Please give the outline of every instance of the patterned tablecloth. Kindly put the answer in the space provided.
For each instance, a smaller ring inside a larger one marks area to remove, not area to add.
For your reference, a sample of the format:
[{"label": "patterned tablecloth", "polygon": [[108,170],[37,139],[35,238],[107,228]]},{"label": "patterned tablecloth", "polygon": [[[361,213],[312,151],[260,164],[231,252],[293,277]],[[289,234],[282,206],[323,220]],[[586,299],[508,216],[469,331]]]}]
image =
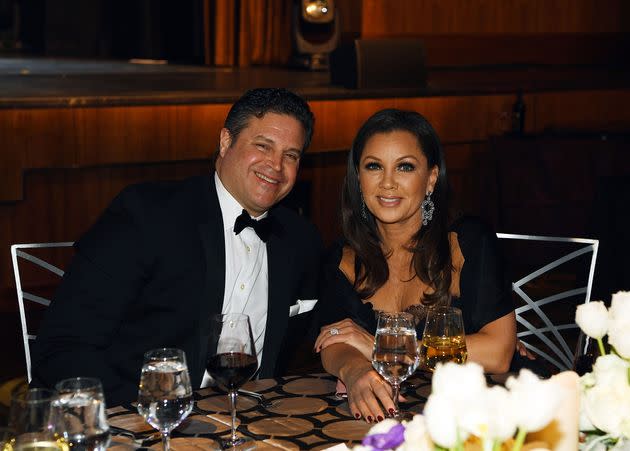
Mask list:
[{"label": "patterned tablecloth", "polygon": [[[361,420],[355,420],[350,413],[346,400],[335,394],[336,378],[326,374],[310,374],[302,376],[290,376],[279,378],[250,381],[243,388],[261,393],[274,404],[264,409],[255,398],[239,395],[237,406],[238,410],[238,433],[251,437],[256,441],[256,449],[262,450],[269,449],[297,450],[304,449],[325,449],[341,442],[351,445],[359,443],[371,425]],[[195,391],[195,407],[188,419],[173,432],[171,446],[174,451],[218,448],[217,438],[229,436],[230,430],[230,416],[227,395],[212,388]],[[113,427],[130,432],[114,435],[110,448],[121,451],[146,447],[161,449],[161,444],[155,431],[137,413],[134,405],[124,405],[109,409],[109,422]],[[418,371],[408,382],[403,394],[408,401],[400,404],[402,408],[415,412],[421,412],[431,389],[430,373]]]}]

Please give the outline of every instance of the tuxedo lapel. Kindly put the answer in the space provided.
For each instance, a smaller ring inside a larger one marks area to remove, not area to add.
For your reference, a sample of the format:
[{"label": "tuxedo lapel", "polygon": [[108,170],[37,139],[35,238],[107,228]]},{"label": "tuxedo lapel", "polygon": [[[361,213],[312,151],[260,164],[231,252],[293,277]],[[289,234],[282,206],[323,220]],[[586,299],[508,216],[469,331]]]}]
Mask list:
[{"label": "tuxedo lapel", "polygon": [[[200,295],[199,310],[199,352],[197,356],[199,367],[194,369],[200,379],[205,368],[205,358],[207,347],[207,320],[211,315],[221,313],[222,309],[225,287],[225,249],[223,223],[220,207],[217,196],[214,177],[210,176],[204,192],[201,219],[198,225],[198,231],[203,247],[203,251],[205,258],[205,284]],[[191,376],[195,379],[196,374]]]},{"label": "tuxedo lapel", "polygon": [[268,307],[263,355],[259,378],[273,377],[275,370],[275,366],[288,323],[288,314],[291,301],[291,287],[290,283],[295,254],[283,231],[282,224],[276,221],[277,227],[271,235],[267,244],[268,272]]}]

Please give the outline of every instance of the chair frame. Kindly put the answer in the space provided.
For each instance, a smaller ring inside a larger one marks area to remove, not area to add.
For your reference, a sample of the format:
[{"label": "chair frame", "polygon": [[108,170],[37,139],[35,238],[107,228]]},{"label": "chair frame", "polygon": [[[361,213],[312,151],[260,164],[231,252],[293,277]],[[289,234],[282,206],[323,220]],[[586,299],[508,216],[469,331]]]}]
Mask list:
[{"label": "chair frame", "polygon": [[[540,307],[547,304],[574,296],[584,294],[584,303],[590,302],[593,281],[599,244],[599,240],[583,238],[562,237],[497,233],[497,238],[502,239],[581,244],[585,245],[545,265],[516,281],[512,283],[512,289],[526,304],[515,309],[516,319],[526,330],[516,333],[519,339],[533,335],[543,342],[555,355],[554,356],[525,341],[520,340],[526,348],[542,357],[561,370],[572,369],[575,351],[571,351],[565,339],[560,335],[559,331],[568,329],[579,328],[575,322],[555,326]],[[543,274],[559,266],[588,252],[592,252],[586,286],[561,292],[535,301],[523,291],[522,286]],[[537,328],[520,315],[533,309],[543,322],[545,327]],[[557,341],[560,348],[545,335],[549,331]]]},{"label": "chair frame", "polygon": [[30,341],[35,339],[36,335],[29,333],[26,318],[25,300],[40,304],[46,306],[50,306],[51,300],[25,291],[23,291],[20,274],[19,258],[26,260],[62,278],[65,272],[56,266],[40,258],[30,254],[24,249],[58,248],[71,247],[75,242],[51,242],[49,243],[31,243],[15,244],[11,245],[11,254],[16,286],[17,297],[20,315],[28,381],[30,384],[31,378],[31,368]]}]

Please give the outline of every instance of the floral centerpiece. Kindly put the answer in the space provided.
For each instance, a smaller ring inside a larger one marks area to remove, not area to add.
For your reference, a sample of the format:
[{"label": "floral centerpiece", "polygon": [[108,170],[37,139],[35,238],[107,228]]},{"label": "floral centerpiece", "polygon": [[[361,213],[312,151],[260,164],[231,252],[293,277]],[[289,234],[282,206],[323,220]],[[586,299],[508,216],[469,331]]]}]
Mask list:
[{"label": "floral centerpiece", "polygon": [[[488,387],[481,366],[475,363],[460,365],[451,362],[438,365],[432,378],[432,392],[426,403],[423,415],[415,415],[411,421],[399,423],[391,419],[387,419],[372,427],[360,446],[354,446],[353,451],[376,451],[387,450],[406,451],[463,450],[476,449],[485,451],[522,450],[527,433],[541,430],[551,422],[568,392],[553,380],[542,380],[528,370],[522,370],[517,377],[511,376],[506,383],[506,388],[499,386]],[[577,418],[573,427],[577,434]],[[544,446],[527,449],[548,449]],[[573,450],[578,440],[574,439]]]},{"label": "floral centerpiece", "polygon": [[[602,301],[595,301],[578,306],[576,313],[576,322],[585,334],[596,340],[601,354],[596,360],[591,372],[582,376],[580,381],[581,393],[580,418],[580,429],[584,436],[582,450],[597,451],[609,449],[630,451],[630,292],[613,293],[610,309]],[[607,335],[611,352],[606,354],[602,338]]]}]

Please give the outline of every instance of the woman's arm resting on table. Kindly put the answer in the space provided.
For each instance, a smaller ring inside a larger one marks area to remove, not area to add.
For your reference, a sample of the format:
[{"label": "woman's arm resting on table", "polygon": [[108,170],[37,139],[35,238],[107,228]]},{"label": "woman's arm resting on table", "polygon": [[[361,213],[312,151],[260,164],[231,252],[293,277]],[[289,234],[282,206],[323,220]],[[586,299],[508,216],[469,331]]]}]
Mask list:
[{"label": "woman's arm resting on table", "polygon": [[321,350],[333,344],[340,343],[344,343],[352,346],[361,352],[362,355],[370,362],[374,343],[374,336],[350,319],[347,318],[342,320],[322,327],[319,335],[316,340],[314,348],[315,352],[321,352]]},{"label": "woman's arm resting on table", "polygon": [[503,373],[508,371],[512,357],[515,351],[516,343],[516,323],[514,311],[507,314],[487,324],[476,333],[466,336],[466,342],[468,354],[468,360],[476,362],[483,366],[485,372],[494,373]]},{"label": "woman's arm resting on table", "polygon": [[370,361],[365,358],[362,353],[353,346],[341,343],[337,343],[322,349],[321,354],[322,363],[327,372],[338,377],[347,386],[349,408],[351,412],[357,419],[362,416],[369,422],[380,421],[386,417],[382,407],[387,411],[393,411],[394,407],[392,399],[391,387],[374,370]]}]

